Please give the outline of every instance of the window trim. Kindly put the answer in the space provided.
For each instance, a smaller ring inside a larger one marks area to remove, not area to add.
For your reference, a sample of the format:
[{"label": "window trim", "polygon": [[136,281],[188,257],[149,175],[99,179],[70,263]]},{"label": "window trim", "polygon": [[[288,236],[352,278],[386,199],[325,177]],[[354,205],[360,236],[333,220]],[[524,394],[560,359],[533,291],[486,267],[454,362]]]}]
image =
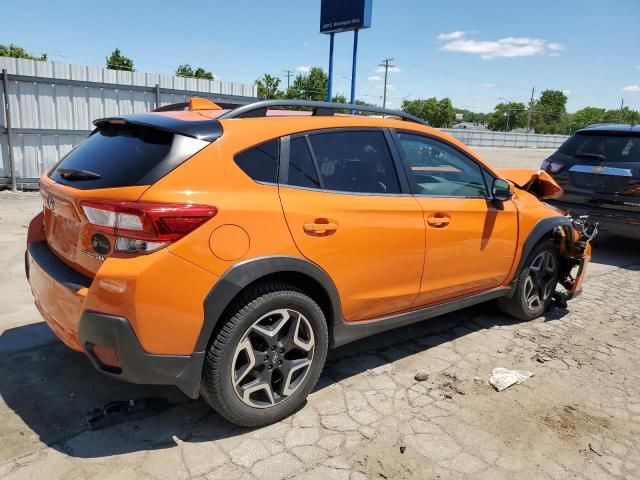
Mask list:
[{"label": "window trim", "polygon": [[[281,149],[280,154],[280,171],[282,174],[278,176],[278,180],[279,186],[283,187],[327,193],[350,195],[371,196],[412,196],[401,158],[389,129],[384,127],[331,127],[298,132],[282,137],[288,143],[286,152]],[[314,150],[309,137],[315,135],[334,133],[341,133],[346,131],[355,132],[378,132],[382,133],[388,149],[389,154],[392,160],[392,165],[398,181],[400,192],[394,193],[354,192],[339,190],[332,190],[324,188],[324,184]],[[290,156],[290,141],[299,137],[304,137],[310,152],[320,183],[320,188],[306,187],[288,184],[288,179]]]},{"label": "window trim", "polygon": [[494,200],[491,191],[491,187],[486,184],[485,172],[494,179],[497,178],[495,174],[476,159],[466,153],[455,145],[434,135],[431,135],[427,133],[404,129],[390,129],[392,136],[401,159],[404,171],[409,179],[412,174],[411,168],[404,157],[403,151],[400,142],[399,134],[406,134],[424,138],[428,140],[443,144],[452,149],[473,163],[479,168],[481,177],[487,193],[485,196],[464,196],[442,195],[432,195],[428,194],[412,193],[415,197],[440,198],[474,199]]}]

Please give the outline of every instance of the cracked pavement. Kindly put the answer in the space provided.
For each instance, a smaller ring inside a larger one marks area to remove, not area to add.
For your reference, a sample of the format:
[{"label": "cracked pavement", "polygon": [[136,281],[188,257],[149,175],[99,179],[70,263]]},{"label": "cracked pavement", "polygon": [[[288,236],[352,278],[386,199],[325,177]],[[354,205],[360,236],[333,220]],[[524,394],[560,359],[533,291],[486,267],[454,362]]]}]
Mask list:
[{"label": "cracked pavement", "polygon": [[[239,428],[224,421],[202,401],[190,401],[173,387],[149,387],[118,382],[96,373],[86,359],[53,339],[29,306],[12,304],[24,299],[17,243],[38,200],[36,194],[0,195],[3,301],[8,317],[0,319],[0,478],[118,478],[295,479],[438,478],[502,479],[507,478],[578,479],[640,478],[640,255],[634,242],[610,238],[597,245],[583,295],[570,303],[567,310],[554,308],[543,318],[527,323],[513,321],[488,303],[333,350],[320,381],[304,408],[284,421],[262,429]],[[87,429],[83,414],[110,401],[144,397],[167,397],[174,406],[162,414],[93,431]],[[487,382],[494,367],[521,369],[535,373],[528,381],[498,393]]]}]

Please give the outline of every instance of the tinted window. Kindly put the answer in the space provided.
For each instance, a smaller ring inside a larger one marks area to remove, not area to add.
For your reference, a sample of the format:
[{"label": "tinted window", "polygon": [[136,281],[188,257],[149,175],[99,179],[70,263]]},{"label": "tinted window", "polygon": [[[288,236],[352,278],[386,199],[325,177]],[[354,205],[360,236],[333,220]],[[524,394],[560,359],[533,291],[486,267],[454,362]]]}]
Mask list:
[{"label": "tinted window", "polygon": [[322,178],[324,188],[329,190],[364,193],[399,193],[400,189],[394,165],[384,135],[381,131],[344,131],[310,135],[309,137]]},{"label": "tinted window", "polygon": [[456,197],[487,197],[487,191],[480,166],[453,148],[439,141],[425,137],[410,134],[398,133],[404,161],[410,169],[410,183],[415,194],[426,195]]},{"label": "tinted window", "polygon": [[277,177],[279,142],[278,140],[273,140],[264,143],[240,153],[235,156],[235,163],[250,177],[256,181],[263,182],[276,183]]},{"label": "tinted window", "polygon": [[288,184],[297,186],[313,188],[319,188],[320,186],[315,166],[308,147],[305,137],[299,137],[291,140],[290,145],[290,155],[288,179]]},{"label": "tinted window", "polygon": [[[104,125],[96,131],[58,163],[50,175],[56,182],[82,189],[109,188],[151,184],[210,143],[150,128],[130,125]],[[81,177],[89,173],[92,178]]]},{"label": "tinted window", "polygon": [[612,135],[576,134],[571,137],[560,147],[559,152],[570,156],[581,157],[610,162],[640,162],[640,137],[620,135]]}]

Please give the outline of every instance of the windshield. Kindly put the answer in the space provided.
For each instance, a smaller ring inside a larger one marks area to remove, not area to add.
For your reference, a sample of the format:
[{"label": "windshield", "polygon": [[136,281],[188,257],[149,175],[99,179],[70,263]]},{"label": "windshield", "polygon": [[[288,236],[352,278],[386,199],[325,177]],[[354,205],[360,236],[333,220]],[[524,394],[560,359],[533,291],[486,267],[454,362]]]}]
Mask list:
[{"label": "windshield", "polygon": [[610,162],[640,162],[640,136],[601,134],[592,134],[578,133],[569,138],[559,149],[559,153],[576,157],[592,158],[596,160]]}]

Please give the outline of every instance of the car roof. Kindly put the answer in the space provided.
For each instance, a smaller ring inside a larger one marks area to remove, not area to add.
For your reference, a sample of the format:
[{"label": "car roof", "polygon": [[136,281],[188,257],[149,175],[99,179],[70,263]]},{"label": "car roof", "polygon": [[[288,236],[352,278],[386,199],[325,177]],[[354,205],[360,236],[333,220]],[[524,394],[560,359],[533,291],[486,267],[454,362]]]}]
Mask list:
[{"label": "car roof", "polygon": [[594,133],[592,132],[605,133],[609,132],[614,133],[640,133],[640,125],[619,124],[611,123],[601,123],[588,126],[575,132],[576,133]]}]

